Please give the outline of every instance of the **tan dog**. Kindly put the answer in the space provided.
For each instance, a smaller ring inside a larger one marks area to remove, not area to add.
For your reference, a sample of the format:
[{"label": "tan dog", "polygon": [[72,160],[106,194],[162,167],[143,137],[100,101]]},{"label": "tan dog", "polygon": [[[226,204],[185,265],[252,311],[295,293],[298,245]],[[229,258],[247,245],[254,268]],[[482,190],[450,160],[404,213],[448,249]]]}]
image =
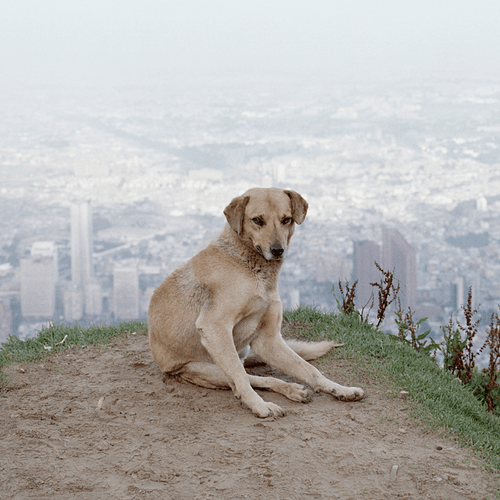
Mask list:
[{"label": "tan dog", "polygon": [[295,225],[304,222],[308,206],[307,202],[296,192],[274,188],[265,189],[255,188],[232,200],[224,211],[227,223],[219,236],[183,266],[172,273],[155,291],[150,302],[148,324],[150,345],[153,356],[162,371],[202,387],[232,389],[235,395],[259,417],[280,416],[285,414],[279,406],[264,401],[251,387],[266,389],[281,393],[293,401],[308,402],[311,397],[311,391],[298,384],[290,383],[271,377],[260,377],[247,374],[241,361],[252,351],[262,361],[296,378],[317,392],[321,391],[345,401],[360,400],[364,394],[362,389],[338,385],[326,378],[304,359],[316,359],[332,348],[333,342],[286,342],[281,338],[282,306],[278,293],[278,275],[287,253]]}]

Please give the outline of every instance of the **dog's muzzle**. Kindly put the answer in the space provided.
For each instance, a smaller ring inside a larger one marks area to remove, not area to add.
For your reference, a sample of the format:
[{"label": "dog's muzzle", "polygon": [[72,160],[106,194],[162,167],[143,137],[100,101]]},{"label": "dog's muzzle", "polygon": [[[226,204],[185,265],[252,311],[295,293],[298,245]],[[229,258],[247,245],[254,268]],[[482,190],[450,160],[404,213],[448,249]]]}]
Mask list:
[{"label": "dog's muzzle", "polygon": [[263,255],[267,260],[283,260],[286,256],[286,252],[284,246],[280,243],[275,243],[269,247],[269,250],[263,251],[260,246],[256,246],[257,251]]},{"label": "dog's muzzle", "polygon": [[284,254],[284,247],[280,244],[279,243],[271,245],[270,249],[271,253],[274,259],[279,259],[283,258]]}]

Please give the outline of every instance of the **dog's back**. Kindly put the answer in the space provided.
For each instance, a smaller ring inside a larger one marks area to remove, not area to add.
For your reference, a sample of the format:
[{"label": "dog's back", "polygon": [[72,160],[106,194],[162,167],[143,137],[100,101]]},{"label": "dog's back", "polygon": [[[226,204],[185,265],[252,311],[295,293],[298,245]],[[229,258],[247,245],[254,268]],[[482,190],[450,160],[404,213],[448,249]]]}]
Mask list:
[{"label": "dog's back", "polygon": [[210,363],[211,359],[202,346],[200,338],[196,330],[196,319],[209,297],[206,288],[197,280],[191,261],[187,261],[183,266],[171,273],[155,291],[150,302],[148,314],[148,329],[150,346],[154,357],[163,373],[173,373],[188,362],[202,360]]}]

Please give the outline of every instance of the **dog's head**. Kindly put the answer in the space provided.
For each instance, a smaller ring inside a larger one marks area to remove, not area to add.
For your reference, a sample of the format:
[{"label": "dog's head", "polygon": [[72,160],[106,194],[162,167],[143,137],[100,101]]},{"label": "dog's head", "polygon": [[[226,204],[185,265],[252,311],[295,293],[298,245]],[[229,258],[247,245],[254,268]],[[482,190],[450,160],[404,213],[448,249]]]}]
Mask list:
[{"label": "dog's head", "polygon": [[308,204],[299,194],[294,191],[275,188],[254,188],[231,201],[224,211],[225,215],[230,227],[237,233],[242,241],[262,255],[268,260],[281,260],[286,257],[290,240],[296,224],[301,224],[306,216]]}]

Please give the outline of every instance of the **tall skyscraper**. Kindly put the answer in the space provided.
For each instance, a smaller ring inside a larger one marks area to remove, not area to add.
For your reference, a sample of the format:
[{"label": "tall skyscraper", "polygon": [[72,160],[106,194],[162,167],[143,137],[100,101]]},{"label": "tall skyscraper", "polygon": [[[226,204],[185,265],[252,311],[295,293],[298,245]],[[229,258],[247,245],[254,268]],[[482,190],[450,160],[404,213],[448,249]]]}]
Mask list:
[{"label": "tall skyscraper", "polygon": [[83,289],[84,293],[85,315],[90,316],[99,317],[102,313],[102,290],[100,284],[94,279],[85,283]]},{"label": "tall skyscraper", "polygon": [[55,310],[55,288],[58,277],[57,252],[57,248],[53,242],[37,242],[32,245],[30,258],[22,259],[20,268],[21,286],[21,312],[23,317],[28,318],[52,318]]},{"label": "tall skyscraper", "polygon": [[71,259],[72,281],[75,286],[83,286],[86,281],[90,281],[94,274],[92,260],[93,245],[92,214],[89,201],[82,203],[75,203],[71,205]]},{"label": "tall skyscraper", "polygon": [[115,266],[113,273],[113,310],[116,319],[125,320],[139,319],[139,286],[138,271],[136,267],[121,267]]},{"label": "tall skyscraper", "polygon": [[77,321],[81,319],[83,315],[83,293],[81,287],[78,286],[71,283],[69,283],[64,287],[62,296],[63,298],[63,303],[64,317],[65,321],[70,322]]},{"label": "tall skyscraper", "polygon": [[382,265],[384,270],[394,271],[394,277],[400,282],[400,292],[399,296],[402,308],[405,310],[409,307],[414,311],[417,303],[417,273],[416,252],[397,229],[393,229],[383,228]]},{"label": "tall skyscraper", "polygon": [[380,246],[373,241],[365,240],[366,241],[354,242],[354,261],[353,278],[358,281],[356,289],[356,305],[358,308],[369,307],[371,304],[372,293],[374,298],[374,309],[378,308],[378,290],[369,284],[380,281],[381,274],[375,265],[375,261],[381,266]]},{"label": "tall skyscraper", "polygon": [[457,311],[461,310],[465,303],[465,290],[464,279],[462,276],[458,276],[452,284],[452,307]]}]

